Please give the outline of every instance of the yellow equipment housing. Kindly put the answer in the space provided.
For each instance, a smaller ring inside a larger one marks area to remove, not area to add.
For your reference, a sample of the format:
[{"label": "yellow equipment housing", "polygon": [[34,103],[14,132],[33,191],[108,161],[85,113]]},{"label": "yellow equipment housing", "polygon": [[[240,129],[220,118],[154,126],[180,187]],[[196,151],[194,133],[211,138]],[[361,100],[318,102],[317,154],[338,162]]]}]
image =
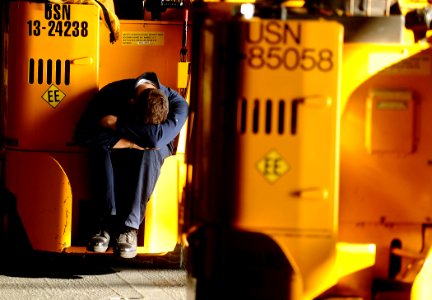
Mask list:
[{"label": "yellow equipment housing", "polygon": [[[110,82],[121,79],[136,77],[145,71],[155,71],[163,83],[170,87],[187,90],[188,74],[184,67],[187,61],[179,64],[179,53],[182,46],[182,35],[183,25],[182,21],[170,22],[122,21],[119,41],[113,44],[108,41],[109,30],[100,24],[100,6],[81,4],[49,4],[21,1],[9,3],[10,26],[8,34],[8,65],[6,129],[5,174],[6,187],[16,196],[17,209],[30,243],[34,250],[54,252],[85,252],[91,205],[86,150],[76,146],[71,140],[75,125],[87,103],[98,89]],[[146,212],[145,225],[140,234],[138,254],[163,254],[174,251],[179,243],[179,202],[181,198],[184,163],[185,135],[181,132],[176,154],[166,160],[161,171],[161,176]],[[179,77],[183,81],[183,86],[178,86]]]},{"label": "yellow equipment housing", "polygon": [[[192,74],[189,78],[189,59],[180,61],[184,23],[179,15],[168,21],[120,20],[119,40],[111,44],[108,29],[102,24],[100,7],[92,4],[61,4],[18,1],[9,3],[9,26],[4,38],[7,44],[4,116],[6,121],[4,144],[5,184],[16,198],[17,210],[32,248],[38,251],[84,253],[91,206],[86,150],[74,145],[71,139],[75,124],[93,94],[109,82],[138,75],[147,70],[155,71],[165,85],[181,90],[190,103],[189,121],[181,133],[176,154],[165,161],[157,186],[147,208],[144,228],[140,232],[138,254],[161,255],[175,250],[178,244],[188,246],[188,296],[200,299],[226,299],[228,294],[236,299],[310,299],[348,292],[363,299],[392,299],[393,293],[379,286],[381,279],[411,284],[410,300],[430,299],[432,204],[430,187],[431,111],[432,56],[429,32],[423,41],[417,41],[403,26],[403,16],[410,10],[429,6],[428,1],[400,1],[403,15],[369,16],[345,15],[339,18],[318,17],[299,14],[292,18],[247,18],[241,14],[241,3],[204,1],[192,9],[193,31],[187,46],[192,49]],[[287,1],[286,5],[303,7],[304,1]]]},{"label": "yellow equipment housing", "polygon": [[[291,20],[230,18],[229,13],[225,17],[211,15],[212,9],[209,4],[210,17],[203,17],[200,23],[194,18],[194,44],[192,61],[199,61],[200,65],[193,65],[192,84],[197,90],[190,103],[195,107],[191,132],[193,139],[188,157],[192,166],[188,179],[187,198],[195,218],[190,229],[189,240],[191,260],[191,290],[195,290],[197,299],[219,299],[229,294],[230,299],[313,299],[337,283],[339,278],[374,264],[375,246],[369,243],[357,244],[338,243],[340,106],[342,72],[343,26],[336,21],[299,19]],[[346,264],[351,260],[358,264]]]}]

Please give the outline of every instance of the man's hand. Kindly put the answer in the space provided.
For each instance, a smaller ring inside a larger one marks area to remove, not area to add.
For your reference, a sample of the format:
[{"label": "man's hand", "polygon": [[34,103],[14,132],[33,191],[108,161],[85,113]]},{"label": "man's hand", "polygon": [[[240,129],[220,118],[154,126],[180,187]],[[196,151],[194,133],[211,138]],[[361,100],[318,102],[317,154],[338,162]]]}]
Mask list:
[{"label": "man's hand", "polygon": [[[114,146],[113,148],[117,149],[122,148],[128,148],[133,149],[142,150],[159,149],[157,148],[144,148],[137,145],[133,142],[125,138],[121,138]],[[117,116],[113,115],[107,115],[101,119],[99,123],[101,127],[109,128],[115,130],[116,128]]]},{"label": "man's hand", "polygon": [[113,148],[117,149],[122,148],[126,148],[133,149],[142,150],[159,149],[157,148],[144,148],[137,145],[131,141],[127,139],[123,138],[121,138],[114,146]]},{"label": "man's hand", "polygon": [[117,116],[111,115],[107,115],[100,120],[99,125],[103,127],[110,128],[114,130],[116,129]]}]

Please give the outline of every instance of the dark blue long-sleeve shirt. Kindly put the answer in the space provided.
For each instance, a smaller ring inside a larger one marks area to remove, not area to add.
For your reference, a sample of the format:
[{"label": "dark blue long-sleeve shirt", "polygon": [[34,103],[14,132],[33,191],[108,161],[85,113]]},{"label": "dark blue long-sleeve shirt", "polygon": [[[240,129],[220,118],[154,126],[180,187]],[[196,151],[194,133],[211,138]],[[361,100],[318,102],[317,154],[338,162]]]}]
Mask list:
[{"label": "dark blue long-sleeve shirt", "polygon": [[[127,138],[139,146],[145,148],[162,148],[166,145],[172,154],[173,150],[173,141],[179,133],[187,118],[188,112],[188,105],[185,99],[178,93],[174,90],[161,84],[154,72],[147,72],[134,79],[126,79],[114,82],[107,85],[100,90],[89,103],[86,109],[82,115],[76,127],[74,139],[80,145],[93,148],[103,148],[110,151],[117,142],[122,138]],[[155,82],[160,89],[167,95],[169,103],[169,112],[166,121],[160,124],[145,124],[142,122],[127,117],[128,109],[130,109],[130,100],[134,97],[136,81],[142,78]],[[100,120],[106,115],[114,115],[118,117],[116,125],[116,130],[105,128],[99,125]]]}]

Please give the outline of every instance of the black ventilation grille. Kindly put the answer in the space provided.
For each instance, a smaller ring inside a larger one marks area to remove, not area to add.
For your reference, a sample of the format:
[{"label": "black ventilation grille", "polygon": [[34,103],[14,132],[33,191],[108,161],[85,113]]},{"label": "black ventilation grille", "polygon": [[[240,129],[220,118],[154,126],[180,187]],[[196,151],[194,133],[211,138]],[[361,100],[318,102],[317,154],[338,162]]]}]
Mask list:
[{"label": "black ventilation grille", "polygon": [[[261,101],[257,99],[250,101],[242,98],[240,108],[240,114],[239,127],[242,134],[251,132],[255,134],[263,133],[268,134],[272,134],[276,133],[282,136],[285,132],[286,116],[286,100],[274,100],[268,99],[264,101]],[[261,110],[265,110],[264,118],[262,121],[260,118]],[[252,113],[249,117],[247,111],[251,111],[248,105],[252,105]],[[276,128],[271,127],[276,123],[272,119],[277,118]],[[261,124],[264,124],[264,132],[259,132],[262,127]]]},{"label": "black ventilation grille", "polygon": [[31,84],[61,84],[70,85],[70,60],[63,61],[59,59],[55,60],[51,59],[45,60],[41,59],[37,59],[31,58],[29,61],[29,65],[28,82]]}]

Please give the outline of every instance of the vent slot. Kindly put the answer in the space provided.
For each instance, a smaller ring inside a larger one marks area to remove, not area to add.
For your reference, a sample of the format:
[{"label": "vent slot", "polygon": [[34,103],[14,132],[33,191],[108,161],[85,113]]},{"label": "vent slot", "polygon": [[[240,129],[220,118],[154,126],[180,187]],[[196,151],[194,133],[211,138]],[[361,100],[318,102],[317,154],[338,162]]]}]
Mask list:
[{"label": "vent slot", "polygon": [[42,84],[43,82],[43,60],[41,59],[39,59],[38,62],[37,72],[38,84]]},{"label": "vent slot", "polygon": [[50,58],[47,62],[47,83],[50,84],[52,83],[52,61]]},{"label": "vent slot", "polygon": [[[260,124],[264,124],[264,134],[272,134],[276,130],[276,134],[282,135],[285,133],[286,113],[286,107],[285,100],[273,101],[275,100],[269,99],[262,101],[257,99],[248,102],[248,99],[242,99],[239,107],[240,111],[239,116],[240,117],[239,126],[240,133],[244,134],[251,130],[255,134],[260,133]],[[260,110],[264,110],[264,120],[260,120]],[[278,128],[272,128],[275,123]],[[252,113],[251,117],[248,116],[248,112]],[[251,109],[248,109],[248,105],[252,105]],[[276,123],[274,122],[274,118],[277,118]]]},{"label": "vent slot", "polygon": [[258,133],[259,125],[259,109],[260,104],[258,100],[256,100],[254,101],[253,116],[253,133]]},{"label": "vent slot", "polygon": [[241,108],[240,125],[240,131],[241,133],[245,133],[246,129],[247,121],[247,103],[246,99],[243,99],[241,102]]},{"label": "vent slot", "polygon": [[266,103],[266,109],[265,126],[265,131],[267,134],[271,133],[272,114],[272,102],[271,100],[267,100]]},{"label": "vent slot", "polygon": [[63,61],[59,59],[55,60],[49,59],[46,62],[42,59],[35,59],[31,58],[29,61],[28,76],[28,80],[29,84],[35,84],[36,81],[38,85],[39,84],[43,84],[45,83],[51,85],[54,81],[57,85],[61,84],[70,85],[70,75],[71,67],[70,69],[71,62],[68,60]]},{"label": "vent slot", "polygon": [[32,59],[30,59],[29,64],[29,71],[28,69],[29,74],[29,78],[28,80],[30,84],[34,84],[34,77],[35,67],[34,60]]},{"label": "vent slot", "polygon": [[279,134],[283,134],[285,129],[285,108],[285,102],[284,100],[280,100],[279,102],[279,106],[278,123],[278,132]]},{"label": "vent slot", "polygon": [[60,84],[61,82],[61,70],[62,65],[60,60],[57,60],[56,63],[56,74],[55,72],[56,78],[56,84]]},{"label": "vent slot", "polygon": [[70,83],[70,60],[66,60],[65,63],[65,64],[64,81],[65,85],[69,85]]}]

